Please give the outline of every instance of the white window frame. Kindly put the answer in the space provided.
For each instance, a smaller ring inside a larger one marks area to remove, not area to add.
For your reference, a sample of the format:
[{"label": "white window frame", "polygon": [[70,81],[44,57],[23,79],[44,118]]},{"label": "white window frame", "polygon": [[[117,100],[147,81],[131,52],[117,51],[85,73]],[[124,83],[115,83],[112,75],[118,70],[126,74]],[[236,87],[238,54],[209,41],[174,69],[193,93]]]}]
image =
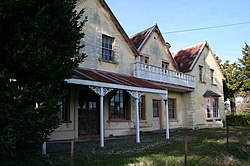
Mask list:
[{"label": "white window frame", "polygon": [[[114,55],[113,49],[114,45],[113,47],[114,43],[114,38],[106,35],[102,35],[102,48],[101,59],[104,61],[113,61],[114,57],[113,59]],[[111,53],[109,54],[105,54],[105,53],[109,52]]]}]

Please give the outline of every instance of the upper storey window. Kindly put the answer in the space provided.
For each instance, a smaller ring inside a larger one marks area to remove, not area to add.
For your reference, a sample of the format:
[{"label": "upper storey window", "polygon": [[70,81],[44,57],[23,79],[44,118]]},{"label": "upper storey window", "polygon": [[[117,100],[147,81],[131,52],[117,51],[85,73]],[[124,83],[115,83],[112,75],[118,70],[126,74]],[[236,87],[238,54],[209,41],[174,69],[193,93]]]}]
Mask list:
[{"label": "upper storey window", "polygon": [[168,68],[169,63],[162,61],[162,69],[163,69],[167,70]]},{"label": "upper storey window", "polygon": [[144,56],[140,56],[140,63],[150,64],[149,63],[149,57]]},{"label": "upper storey window", "polygon": [[211,80],[211,84],[214,84],[214,70],[212,69],[210,69],[210,74]]},{"label": "upper storey window", "polygon": [[111,61],[113,60],[113,46],[114,38],[104,35],[102,37],[102,60]]},{"label": "upper storey window", "polygon": [[203,66],[199,66],[199,81],[201,82],[205,81],[203,79]]}]

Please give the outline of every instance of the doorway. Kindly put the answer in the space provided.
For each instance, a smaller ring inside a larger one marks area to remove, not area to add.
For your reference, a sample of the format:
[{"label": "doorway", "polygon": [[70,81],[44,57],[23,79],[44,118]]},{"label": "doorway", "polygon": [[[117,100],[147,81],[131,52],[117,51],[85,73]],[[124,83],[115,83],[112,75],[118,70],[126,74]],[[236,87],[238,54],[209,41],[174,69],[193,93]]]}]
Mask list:
[{"label": "doorway", "polygon": [[78,137],[80,138],[84,138],[84,137],[88,138],[91,137],[95,137],[99,135],[99,98],[97,94],[91,92],[83,91],[79,91],[78,102]]},{"label": "doorway", "polygon": [[153,100],[153,118],[154,126],[154,130],[160,130],[161,128],[161,111],[160,113],[161,107],[161,100]]}]

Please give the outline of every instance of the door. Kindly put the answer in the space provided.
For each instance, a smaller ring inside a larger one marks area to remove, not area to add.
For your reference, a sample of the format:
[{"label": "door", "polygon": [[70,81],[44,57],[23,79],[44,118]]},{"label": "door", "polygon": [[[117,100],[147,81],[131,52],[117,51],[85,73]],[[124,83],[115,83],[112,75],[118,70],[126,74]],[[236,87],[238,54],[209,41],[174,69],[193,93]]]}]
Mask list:
[{"label": "door", "polygon": [[99,135],[99,97],[94,93],[84,91],[80,91],[79,93],[78,104],[78,135],[79,137],[90,136],[95,136]]},{"label": "door", "polygon": [[156,130],[160,130],[161,128],[161,119],[160,115],[161,101],[159,100],[153,100],[153,115],[154,129]]}]

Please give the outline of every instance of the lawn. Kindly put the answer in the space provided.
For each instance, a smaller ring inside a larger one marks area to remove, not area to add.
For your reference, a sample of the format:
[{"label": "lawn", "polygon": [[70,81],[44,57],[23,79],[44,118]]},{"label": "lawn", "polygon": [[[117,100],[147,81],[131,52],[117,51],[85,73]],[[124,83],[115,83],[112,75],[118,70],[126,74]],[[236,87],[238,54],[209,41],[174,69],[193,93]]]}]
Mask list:
[{"label": "lawn", "polygon": [[[188,165],[225,165],[225,166],[229,165],[250,166],[250,128],[230,128],[229,137],[229,146],[227,149],[226,142],[226,129],[202,129],[194,131],[195,130],[188,130]],[[88,165],[113,166],[132,166],[139,165],[137,166],[148,165],[184,165],[184,145],[185,131],[172,131],[171,136],[170,143],[143,151],[144,152],[131,152],[123,154],[98,154],[92,155],[82,151],[75,150],[74,159],[74,164],[77,166]],[[70,162],[70,156],[69,152],[65,152],[54,154],[48,153],[49,159],[53,165],[62,165],[68,166]]]}]

